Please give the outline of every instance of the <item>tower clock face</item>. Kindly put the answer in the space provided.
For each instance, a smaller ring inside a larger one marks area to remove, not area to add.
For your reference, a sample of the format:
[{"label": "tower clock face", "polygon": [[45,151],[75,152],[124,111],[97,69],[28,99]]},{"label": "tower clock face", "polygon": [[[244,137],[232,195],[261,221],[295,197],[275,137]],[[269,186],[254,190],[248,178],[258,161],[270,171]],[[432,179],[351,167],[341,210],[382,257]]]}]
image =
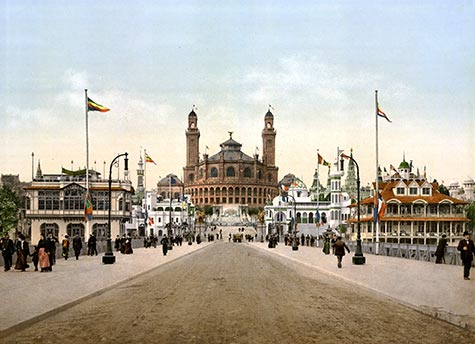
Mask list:
[{"label": "tower clock face", "polygon": [[195,123],[193,122],[191,122],[190,127],[193,128],[195,127]]},{"label": "tower clock face", "polygon": [[267,128],[271,128],[272,126],[270,122],[267,122]]}]

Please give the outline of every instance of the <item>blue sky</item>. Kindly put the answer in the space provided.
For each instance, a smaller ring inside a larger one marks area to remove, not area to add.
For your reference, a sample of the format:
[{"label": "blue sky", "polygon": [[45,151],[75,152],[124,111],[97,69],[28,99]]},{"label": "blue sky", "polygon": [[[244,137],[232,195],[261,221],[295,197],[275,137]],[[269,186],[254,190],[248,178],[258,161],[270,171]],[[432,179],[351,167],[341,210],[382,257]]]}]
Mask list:
[{"label": "blue sky", "polygon": [[19,174],[22,180],[31,181],[31,152],[40,160],[44,173],[59,173],[61,166],[78,168],[86,165],[85,138],[84,89],[89,89],[89,97],[111,109],[110,113],[89,113],[90,165],[102,172],[103,162],[109,163],[117,154],[128,151],[134,170],[142,147],[158,164],[147,164],[147,186],[170,172],[181,176],[185,158],[185,132],[188,114],[195,103],[198,108],[198,124],[201,131],[200,150],[215,154],[231,130],[245,153],[252,155],[257,145],[262,150],[263,117],[272,103],[277,133],[277,162],[281,177],[290,172],[300,176],[309,187],[315,170],[317,149],[326,160],[334,161],[338,146],[347,152],[352,148],[360,167],[363,186],[374,179],[375,148],[374,90],[378,90],[380,105],[393,122],[379,121],[379,158],[381,166],[398,165],[404,156],[422,171],[425,165],[429,177],[448,183],[475,177],[475,129],[474,116],[475,72],[475,5],[473,1],[284,1],[136,1],[133,5],[128,1],[18,1],[0,0],[0,101],[1,173]]}]

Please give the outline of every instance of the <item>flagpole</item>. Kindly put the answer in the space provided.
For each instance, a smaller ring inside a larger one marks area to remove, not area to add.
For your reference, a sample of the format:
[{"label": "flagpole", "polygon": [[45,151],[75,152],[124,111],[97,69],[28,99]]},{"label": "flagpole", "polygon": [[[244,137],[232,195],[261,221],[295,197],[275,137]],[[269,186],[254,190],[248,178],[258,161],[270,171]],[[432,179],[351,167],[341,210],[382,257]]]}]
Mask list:
[{"label": "flagpole", "polygon": [[[86,199],[89,192],[89,153],[88,132],[88,102],[87,89],[85,89],[85,106],[86,128]],[[90,230],[89,222],[86,218],[85,242],[89,238]]]},{"label": "flagpole", "polygon": [[146,194],[146,174],[147,158],[146,149],[144,149],[144,186],[145,196]]},{"label": "flagpole", "polygon": [[319,186],[320,182],[319,181],[319,164],[320,166],[319,159],[319,150],[317,147],[317,215],[318,213],[317,220],[317,225],[316,223],[317,231],[316,246],[319,247],[319,243],[320,221],[319,206],[319,199],[320,197],[319,192],[320,194]]},{"label": "flagpole", "polygon": [[375,90],[375,115],[376,131],[375,129],[376,137],[376,145],[375,143],[376,151],[376,163],[375,192],[376,192],[375,196],[377,201],[374,205],[376,209],[373,212],[375,227],[376,254],[379,254],[379,219],[378,215],[379,203],[379,190],[378,169],[379,165],[378,158],[378,100],[377,95],[379,91]]}]

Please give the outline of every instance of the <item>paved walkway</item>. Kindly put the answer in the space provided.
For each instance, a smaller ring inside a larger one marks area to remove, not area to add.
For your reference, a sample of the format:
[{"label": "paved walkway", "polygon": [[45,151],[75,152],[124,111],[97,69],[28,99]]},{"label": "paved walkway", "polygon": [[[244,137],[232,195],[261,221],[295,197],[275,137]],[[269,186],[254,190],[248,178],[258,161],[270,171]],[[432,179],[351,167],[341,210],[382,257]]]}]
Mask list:
[{"label": "paved walkway", "polygon": [[471,280],[467,281],[463,279],[463,266],[458,266],[432,263],[406,259],[367,254],[365,265],[352,265],[353,252],[344,256],[342,269],[337,268],[336,256],[323,254],[321,247],[319,248],[304,246],[293,252],[291,246],[280,244],[274,249],[269,249],[266,243],[250,243],[255,247],[261,250],[287,258],[314,268],[319,271],[332,275],[375,291],[422,312],[447,321],[459,326],[475,331],[475,268],[471,270]]},{"label": "paved walkway", "polygon": [[[248,245],[267,253],[277,255],[313,268],[318,272],[323,272],[370,289],[425,313],[475,331],[475,269],[472,269],[472,280],[468,281],[463,280],[462,266],[444,265],[383,256],[366,255],[366,265],[356,266],[351,263],[352,252],[344,257],[342,270],[337,268],[334,255],[324,255],[320,248],[300,247],[298,251],[292,251],[291,247],[280,244],[274,249],[269,249],[265,243],[252,243]],[[175,247],[165,258],[161,252],[161,247],[145,249],[135,249],[133,255],[116,254],[116,263],[111,265],[102,265],[102,255],[91,257],[83,256],[77,261],[73,258],[66,261],[58,260],[51,273],[39,273],[30,268],[26,272],[10,271],[5,273],[0,271],[0,289],[3,293],[2,302],[2,309],[8,309],[8,312],[0,312],[0,338],[3,331],[13,330],[19,323],[32,322],[45,313],[55,312],[113,287],[122,282],[214,243],[203,242],[199,245],[194,244],[190,246],[185,243],[182,247]]]},{"label": "paved walkway", "polygon": [[61,309],[103,292],[122,282],[207,246],[213,243],[205,242],[189,245],[185,242],[182,246],[174,246],[172,251],[168,251],[167,256],[163,256],[161,246],[154,248],[144,248],[134,249],[134,255],[125,255],[114,252],[116,259],[116,263],[108,265],[102,264],[102,254],[95,256],[80,256],[78,261],[74,257],[67,260],[59,259],[53,267],[53,272],[40,273],[34,271],[33,263],[25,272],[13,270],[6,272],[0,271],[0,289],[3,293],[1,304],[3,310],[9,310],[0,312],[0,338],[2,331],[7,329],[12,330],[15,325],[28,321],[33,321],[41,315]]}]

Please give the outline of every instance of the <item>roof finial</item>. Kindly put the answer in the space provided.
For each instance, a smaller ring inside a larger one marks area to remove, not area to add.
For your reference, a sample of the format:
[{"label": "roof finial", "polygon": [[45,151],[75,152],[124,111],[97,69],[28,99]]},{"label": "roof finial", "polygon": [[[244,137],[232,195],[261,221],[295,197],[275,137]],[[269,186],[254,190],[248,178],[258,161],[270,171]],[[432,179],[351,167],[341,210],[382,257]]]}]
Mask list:
[{"label": "roof finial", "polygon": [[232,139],[232,137],[233,131],[228,131],[229,135],[230,135],[230,139]]}]

